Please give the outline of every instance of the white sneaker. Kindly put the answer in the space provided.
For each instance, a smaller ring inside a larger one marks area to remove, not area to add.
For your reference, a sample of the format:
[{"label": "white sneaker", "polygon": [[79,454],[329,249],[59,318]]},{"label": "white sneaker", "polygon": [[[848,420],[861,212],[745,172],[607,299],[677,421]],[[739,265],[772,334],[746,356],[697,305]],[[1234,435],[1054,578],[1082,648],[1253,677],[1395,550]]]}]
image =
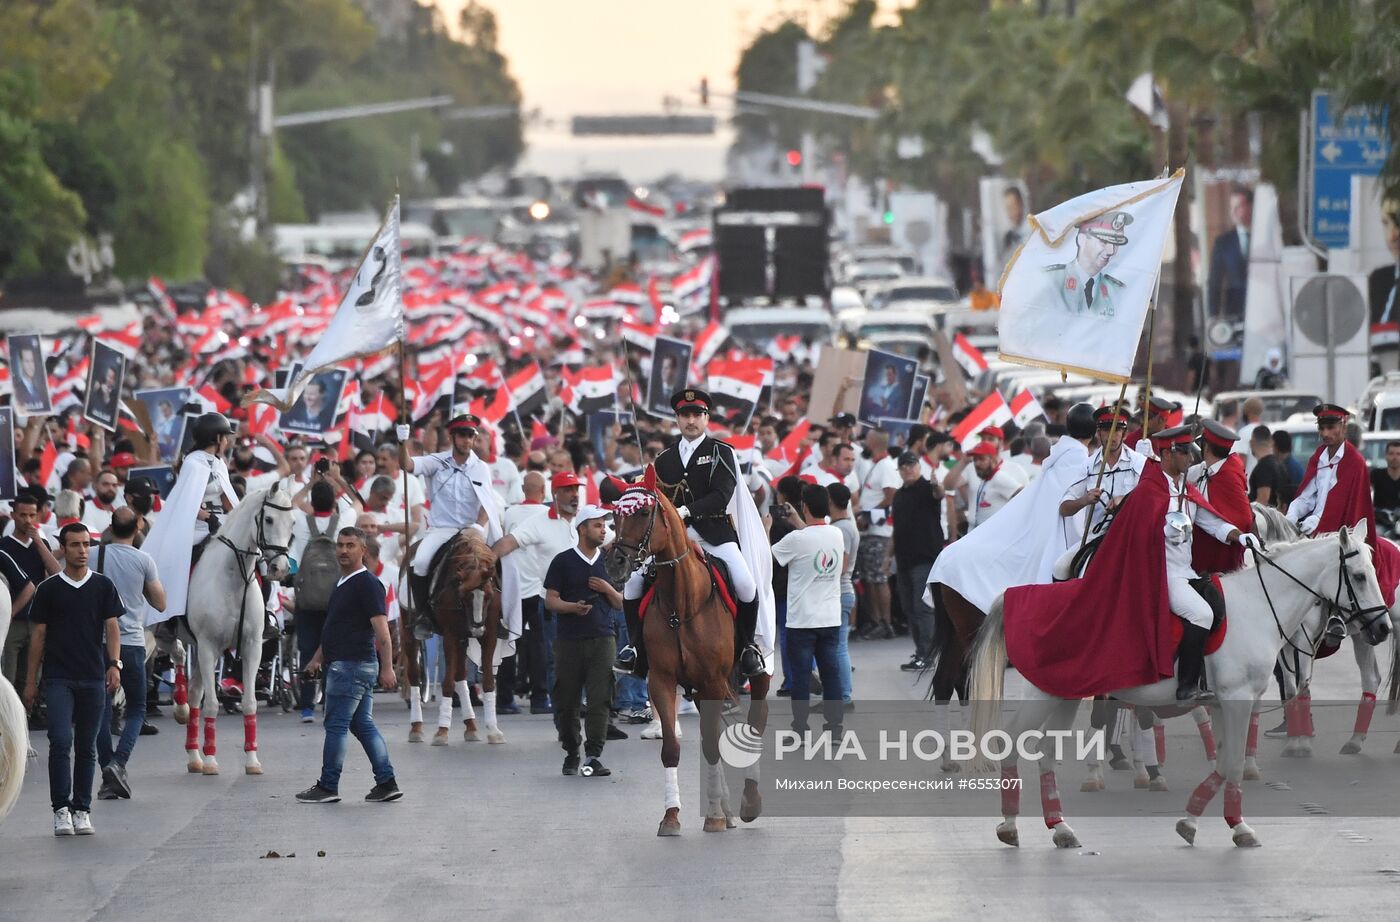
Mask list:
[{"label": "white sneaker", "polygon": [[90,818],[90,812],[86,811],[73,811],[72,818],[72,825],[73,833],[77,835],[93,835],[95,831]]},{"label": "white sneaker", "polygon": [[73,819],[68,808],[64,807],[54,811],[54,836],[72,836],[74,833],[74,826]]},{"label": "white sneaker", "polygon": [[[662,738],[662,729],[659,719],[653,717],[653,719],[647,727],[641,731],[640,738],[651,740]],[[675,734],[677,739],[682,738],[681,725],[677,719],[675,726]]]}]

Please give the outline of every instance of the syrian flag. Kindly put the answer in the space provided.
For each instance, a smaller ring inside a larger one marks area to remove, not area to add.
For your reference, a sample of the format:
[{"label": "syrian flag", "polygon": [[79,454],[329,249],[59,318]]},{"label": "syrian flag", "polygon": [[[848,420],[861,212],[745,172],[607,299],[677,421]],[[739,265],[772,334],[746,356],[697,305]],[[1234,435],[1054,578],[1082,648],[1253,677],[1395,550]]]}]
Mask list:
[{"label": "syrian flag", "polygon": [[488,359],[477,363],[459,376],[459,384],[469,390],[481,390],[496,389],[505,385],[505,379],[499,368],[493,360]]},{"label": "syrian flag", "polygon": [[350,415],[350,428],[355,431],[373,436],[392,428],[396,414],[392,404],[382,392],[364,408],[352,407]]},{"label": "syrian flag", "polygon": [[970,378],[975,378],[982,373],[987,371],[989,366],[982,352],[969,342],[962,333],[957,333],[954,337],[952,346],[953,356]]},{"label": "syrian flag", "polygon": [[634,197],[630,197],[627,202],[627,208],[632,217],[644,220],[648,219],[665,218],[667,214],[666,209],[662,206],[649,204]]},{"label": "syrian flag", "polygon": [[702,371],[706,369],[708,365],[729,337],[729,329],[715,321],[711,321],[701,333],[696,337],[692,362],[694,367]]},{"label": "syrian flag", "polygon": [[714,273],[715,261],[714,256],[708,256],[694,267],[673,277],[671,282],[672,296],[678,312],[684,315],[702,310],[710,304],[710,291]]},{"label": "syrian flag", "polygon": [[768,458],[775,461],[787,462],[798,457],[802,450],[802,443],[810,433],[811,423],[807,418],[803,417],[773,451],[769,453]]},{"label": "syrian flag", "polygon": [[576,374],[565,368],[562,372],[564,384],[561,390],[561,397],[572,412],[585,415],[609,409],[614,405],[618,384],[615,369],[605,366],[581,368]]},{"label": "syrian flag", "polygon": [[716,416],[733,431],[740,432],[748,426],[758,402],[765,382],[772,369],[772,359],[717,360],[710,363],[707,384],[715,405]]},{"label": "syrian flag", "polygon": [[1010,402],[1009,406],[1013,419],[1017,426],[1023,428],[1032,421],[1046,416],[1036,397],[1023,385]]},{"label": "syrian flag", "polygon": [[648,352],[654,352],[656,339],[661,330],[660,324],[645,324],[638,321],[624,320],[621,327],[621,335],[624,341]]},{"label": "syrian flag", "polygon": [[988,426],[1001,426],[1013,419],[1012,412],[1000,392],[993,391],[961,422],[953,428],[951,434],[955,442],[965,451],[974,446],[979,440],[979,433]]},{"label": "syrian flag", "polygon": [[507,379],[507,385],[516,411],[521,418],[529,418],[540,414],[544,411],[547,401],[544,376],[537,362],[531,363]]},{"label": "syrian flag", "polygon": [[268,404],[258,403],[250,406],[247,410],[245,434],[251,436],[267,435],[276,429],[280,413],[276,408]]},{"label": "syrian flag", "polygon": [[290,409],[314,375],[348,360],[372,356],[400,343],[404,338],[399,220],[399,200],[396,196],[328,325],[317,337],[314,347],[304,361],[300,374],[281,391],[260,390],[245,400],[270,403],[285,411]]},{"label": "syrian flag", "polygon": [[677,246],[678,250],[683,253],[688,253],[696,249],[712,247],[712,232],[710,228],[701,228],[684,233],[680,236]]}]

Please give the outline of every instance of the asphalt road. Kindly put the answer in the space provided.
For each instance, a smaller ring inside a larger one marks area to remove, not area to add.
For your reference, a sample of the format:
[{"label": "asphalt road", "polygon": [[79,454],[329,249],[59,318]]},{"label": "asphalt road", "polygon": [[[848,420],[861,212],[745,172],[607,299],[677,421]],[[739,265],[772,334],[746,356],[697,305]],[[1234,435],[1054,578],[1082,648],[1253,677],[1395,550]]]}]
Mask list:
[{"label": "asphalt road", "polygon": [[[653,835],[663,807],[659,743],[634,738],[607,745],[611,778],[563,777],[549,717],[503,717],[507,745],[465,744],[458,733],[448,749],[407,744],[407,712],[396,697],[382,694],[375,703],[405,797],[393,805],[361,802],[372,783],[366,760],[352,741],[338,806],[298,805],[292,796],[317,778],[321,725],[301,725],[295,716],[267,711],[259,729],[264,776],[242,775],[237,718],[221,719],[222,776],[187,775],[180,732],[168,717],[158,721],[162,734],[141,739],[131,766],[134,800],[95,803],[92,838],[53,838],[40,733],[18,809],[0,826],[0,919],[290,918],[295,919],[624,918],[973,918],[1172,919],[1400,919],[1400,825],[1390,804],[1379,818],[1309,812],[1327,806],[1332,774],[1315,771],[1291,786],[1276,762],[1246,792],[1246,814],[1265,844],[1258,850],[1235,849],[1215,803],[1202,820],[1196,847],[1186,847],[1172,831],[1190,789],[1207,770],[1189,720],[1174,730],[1166,767],[1171,793],[1134,792],[1124,772],[1109,775],[1111,807],[1077,817],[1073,804],[1081,769],[1071,765],[1060,775],[1067,811],[1084,847],[1057,851],[1036,814],[1035,792],[1027,790],[1021,849],[1003,847],[993,836],[998,816],[946,818],[764,818],[726,833],[704,834],[696,805],[697,717],[683,717],[683,836],[660,840]],[[913,699],[922,693],[896,665],[909,655],[908,639],[853,644],[857,698]],[[1400,755],[1392,755],[1400,720],[1379,710],[1362,762],[1371,771],[1400,773]],[[1356,668],[1345,652],[1320,667],[1317,697],[1353,698]],[[1319,765],[1345,740],[1330,734],[1316,743]]]}]

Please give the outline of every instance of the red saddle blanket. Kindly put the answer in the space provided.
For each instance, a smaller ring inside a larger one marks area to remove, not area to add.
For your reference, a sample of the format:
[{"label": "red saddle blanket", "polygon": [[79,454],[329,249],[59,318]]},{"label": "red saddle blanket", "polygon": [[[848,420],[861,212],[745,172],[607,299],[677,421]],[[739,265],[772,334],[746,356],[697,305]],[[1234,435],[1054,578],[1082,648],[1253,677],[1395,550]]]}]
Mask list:
[{"label": "red saddle blanket", "polygon": [[[700,556],[707,566],[715,589],[732,618],[737,617],[737,605],[731,588],[727,569],[721,560],[704,555],[698,546],[692,545],[693,552]],[[655,594],[656,586],[654,581],[647,587],[641,600],[638,616],[644,620]]]}]

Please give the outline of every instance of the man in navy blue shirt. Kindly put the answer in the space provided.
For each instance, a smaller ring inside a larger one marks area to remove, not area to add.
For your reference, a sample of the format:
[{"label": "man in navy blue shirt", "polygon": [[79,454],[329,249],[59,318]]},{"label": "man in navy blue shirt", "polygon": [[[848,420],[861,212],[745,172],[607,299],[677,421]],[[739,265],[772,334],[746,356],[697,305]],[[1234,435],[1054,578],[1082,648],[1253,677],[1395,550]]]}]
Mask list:
[{"label": "man in navy blue shirt", "polygon": [[336,534],[336,556],[342,575],[330,597],[320,645],[306,668],[313,675],[326,665],[325,738],[321,776],[311,788],[295,795],[301,803],[339,803],[338,787],[347,746],[347,731],[356,735],[370,760],[376,784],[364,799],[373,802],[388,802],[401,798],[385,742],[372,719],[372,697],[376,682],[388,691],[397,687],[387,623],[386,593],[382,582],[364,566],[366,533],[357,527],[345,527]]},{"label": "man in navy blue shirt", "polygon": [[[560,742],[566,754],[562,770],[564,775],[605,776],[612,773],[599,761],[608,733],[608,721],[613,695],[613,661],[616,654],[613,612],[622,607],[622,595],[608,580],[600,548],[607,539],[608,510],[593,506],[582,506],[574,517],[579,544],[553,557],[544,579],[546,609],[557,615],[554,703]],[[586,688],[587,700],[585,753],[589,760],[580,767],[580,739],[579,716],[582,695]]]}]

